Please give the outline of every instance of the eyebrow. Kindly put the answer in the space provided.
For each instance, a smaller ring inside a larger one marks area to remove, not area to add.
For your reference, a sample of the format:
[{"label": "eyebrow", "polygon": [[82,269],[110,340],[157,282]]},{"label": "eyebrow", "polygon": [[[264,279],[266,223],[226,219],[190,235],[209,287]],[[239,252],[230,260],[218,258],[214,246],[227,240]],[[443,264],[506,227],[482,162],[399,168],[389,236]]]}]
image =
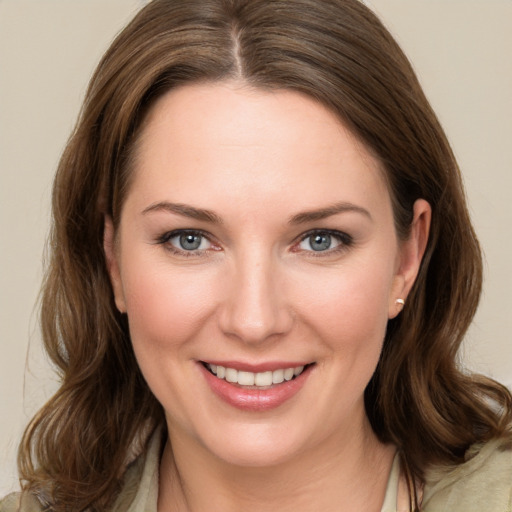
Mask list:
[{"label": "eyebrow", "polygon": [[[219,215],[208,209],[203,209],[179,203],[173,203],[166,201],[162,201],[149,206],[142,211],[144,215],[148,213],[162,211],[176,214],[197,220],[218,224],[224,223]],[[321,220],[337,214],[348,212],[354,212],[362,214],[372,220],[371,214],[365,208],[346,202],[341,202],[328,207],[298,213],[292,216],[287,223],[295,225]]]},{"label": "eyebrow", "polygon": [[210,210],[198,208],[179,203],[173,203],[165,201],[162,201],[149,206],[142,211],[143,215],[153,212],[158,212],[162,211],[177,214],[185,217],[192,218],[196,220],[208,222],[216,224],[222,224],[222,219],[216,214]]},{"label": "eyebrow", "polygon": [[372,220],[372,217],[369,211],[362,207],[346,202],[340,202],[328,207],[302,212],[292,216],[288,222],[293,225],[301,224],[321,220],[341,213],[350,212],[354,212],[362,214]]}]

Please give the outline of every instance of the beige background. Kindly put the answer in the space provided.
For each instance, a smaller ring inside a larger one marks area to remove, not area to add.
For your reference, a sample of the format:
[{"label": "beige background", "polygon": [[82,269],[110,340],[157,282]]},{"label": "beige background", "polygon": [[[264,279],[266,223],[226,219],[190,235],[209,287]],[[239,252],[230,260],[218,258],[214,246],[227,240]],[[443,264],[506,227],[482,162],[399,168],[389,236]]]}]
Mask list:
[{"label": "beige background", "polygon": [[[35,304],[40,280],[43,246],[48,227],[49,191],[57,160],[75,120],[88,78],[109,41],[143,2],[134,0],[0,0],[0,416],[0,495],[16,488],[15,451],[23,426],[56,386],[48,365],[40,351]],[[368,3],[380,14],[412,60],[428,95],[452,142],[464,173],[473,219],[486,254],[486,280],[484,297],[464,349],[464,361],[467,366],[498,378],[510,386],[512,382],[512,266],[512,207],[510,203],[512,182],[512,0],[374,0]]]}]

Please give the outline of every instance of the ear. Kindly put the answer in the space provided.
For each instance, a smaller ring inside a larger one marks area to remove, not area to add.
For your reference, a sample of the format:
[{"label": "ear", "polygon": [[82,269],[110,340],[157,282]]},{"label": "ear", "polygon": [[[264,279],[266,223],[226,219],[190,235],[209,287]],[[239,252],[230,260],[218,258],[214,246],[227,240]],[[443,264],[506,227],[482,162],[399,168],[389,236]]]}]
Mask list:
[{"label": "ear", "polygon": [[116,253],[116,243],[112,218],[105,214],[104,227],[104,237],[103,244],[107,268],[113,290],[116,306],[121,313],[126,313],[126,307],[120,272],[118,259],[118,255]]},{"label": "ear", "polygon": [[388,318],[394,318],[399,314],[403,307],[403,303],[397,301],[398,298],[405,302],[408,295],[416,279],[426,248],[429,235],[431,220],[431,208],[429,203],[423,199],[419,199],[414,203],[413,212],[413,220],[411,225],[410,234],[408,238],[400,243],[397,265],[397,271],[395,275],[391,294],[388,306]]}]

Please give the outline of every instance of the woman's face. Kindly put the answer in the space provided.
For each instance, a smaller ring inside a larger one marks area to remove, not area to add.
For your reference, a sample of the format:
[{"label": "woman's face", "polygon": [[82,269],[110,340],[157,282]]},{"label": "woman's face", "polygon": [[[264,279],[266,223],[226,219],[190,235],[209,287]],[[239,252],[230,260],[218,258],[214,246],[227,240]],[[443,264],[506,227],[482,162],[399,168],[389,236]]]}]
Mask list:
[{"label": "woman's face", "polygon": [[190,443],[231,463],[261,466],[291,459],[310,449],[348,438],[365,427],[363,392],[378,362],[388,319],[400,312],[396,299],[406,297],[416,274],[428,229],[428,204],[417,201],[411,239],[400,243],[395,232],[390,199],[380,165],[330,112],[307,97],[291,91],[266,92],[233,83],[186,86],[170,92],[156,103],[145,122],[138,145],[133,180],[122,211],[119,229],[114,241],[110,219],[106,221],[106,251],[118,308],[127,312],[134,351],[147,383],[164,408],[172,441]]}]

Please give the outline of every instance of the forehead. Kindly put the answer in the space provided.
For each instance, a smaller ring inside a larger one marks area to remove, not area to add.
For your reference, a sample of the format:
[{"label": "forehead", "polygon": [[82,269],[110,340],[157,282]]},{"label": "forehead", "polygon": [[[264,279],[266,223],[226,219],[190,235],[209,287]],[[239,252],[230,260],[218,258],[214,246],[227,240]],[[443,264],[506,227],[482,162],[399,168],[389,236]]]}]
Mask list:
[{"label": "forehead", "polygon": [[319,201],[336,202],[347,199],[365,201],[376,194],[388,197],[384,174],[379,163],[333,113],[309,97],[293,91],[263,91],[240,83],[228,82],[184,86],[168,92],[153,105],[143,124],[136,151],[135,172],[132,188],[149,196],[157,191],[177,196],[183,201],[203,200],[210,208],[219,194],[242,203],[257,196],[264,203],[272,204],[275,199],[300,201],[302,207],[316,207]]}]

